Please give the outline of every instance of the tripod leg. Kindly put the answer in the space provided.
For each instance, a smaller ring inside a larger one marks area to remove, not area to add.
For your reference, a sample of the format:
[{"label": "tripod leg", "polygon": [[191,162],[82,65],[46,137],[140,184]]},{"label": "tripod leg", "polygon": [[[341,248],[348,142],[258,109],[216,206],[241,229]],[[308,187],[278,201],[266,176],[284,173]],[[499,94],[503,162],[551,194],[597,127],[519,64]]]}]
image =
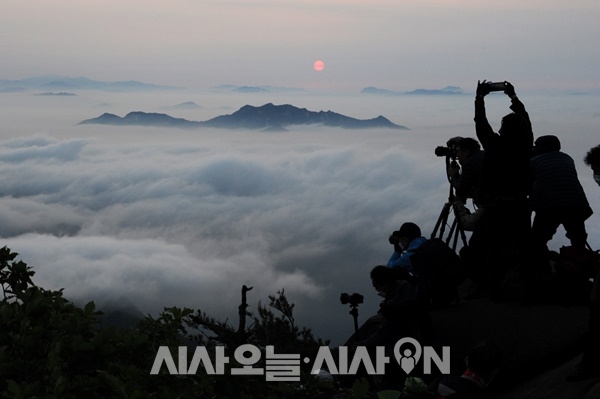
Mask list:
[{"label": "tripod leg", "polygon": [[[467,237],[466,239],[466,234],[462,225],[459,212],[455,205],[453,208],[454,214],[457,230],[457,234],[460,234],[462,242],[463,242],[463,246],[468,246]],[[455,239],[454,247],[456,247],[457,236]]]},{"label": "tripod leg", "polygon": [[354,322],[355,336],[357,340],[360,339],[358,323],[358,314],[354,315]]},{"label": "tripod leg", "polygon": [[450,242],[452,242],[451,247],[454,251],[456,250],[458,235],[458,220],[456,219],[455,218],[450,229],[449,234],[446,241],[446,244],[450,246]]},{"label": "tripod leg", "polygon": [[359,339],[359,335],[358,316],[358,310],[356,306],[352,306],[352,308],[350,312],[349,312],[353,317],[355,334],[355,338],[358,340]]},{"label": "tripod leg", "polygon": [[452,204],[448,202],[448,203],[444,204],[433,231],[430,238],[434,238],[438,237],[438,228],[439,230],[439,238],[443,239],[445,229]]}]

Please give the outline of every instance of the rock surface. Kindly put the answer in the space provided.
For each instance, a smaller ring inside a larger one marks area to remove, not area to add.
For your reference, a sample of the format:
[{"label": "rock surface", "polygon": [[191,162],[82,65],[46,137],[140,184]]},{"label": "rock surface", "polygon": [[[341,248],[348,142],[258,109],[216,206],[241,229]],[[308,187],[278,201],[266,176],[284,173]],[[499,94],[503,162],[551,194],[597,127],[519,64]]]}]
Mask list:
[{"label": "rock surface", "polygon": [[586,392],[594,387],[594,381],[575,383],[567,382],[565,378],[580,357],[582,340],[588,329],[588,310],[586,306],[566,306],[536,304],[529,305],[511,302],[495,303],[486,298],[478,300],[466,301],[441,309],[432,311],[432,319],[443,345],[451,346],[451,374],[461,374],[464,369],[464,357],[469,348],[483,340],[490,340],[498,345],[502,350],[504,363],[501,371],[489,388],[493,398],[584,398]]}]

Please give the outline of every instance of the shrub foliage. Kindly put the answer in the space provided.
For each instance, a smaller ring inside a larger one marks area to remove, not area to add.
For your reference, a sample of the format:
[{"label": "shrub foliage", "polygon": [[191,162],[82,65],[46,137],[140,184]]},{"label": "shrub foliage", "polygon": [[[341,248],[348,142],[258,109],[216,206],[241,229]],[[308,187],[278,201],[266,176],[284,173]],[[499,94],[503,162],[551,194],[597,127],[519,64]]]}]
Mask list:
[{"label": "shrub foliage", "polygon": [[197,345],[209,349],[222,345],[230,359],[229,368],[236,366],[231,353],[242,344],[249,343],[261,348],[273,344],[277,353],[296,354],[313,358],[319,347],[328,343],[315,338],[310,329],[297,326],[293,316],[294,304],[289,302],[283,290],[269,297],[269,303],[266,307],[259,303],[256,314],[247,311],[246,295],[253,288],[243,287],[238,328],[189,308],[168,307],[156,317],[148,315],[134,328],[120,328],[101,326],[94,302],[78,307],[63,297],[63,290],[53,291],[36,286],[33,282],[34,271],[22,261],[17,260],[18,254],[5,247],[0,250],[0,283],[3,295],[0,305],[0,396],[8,398],[260,398],[300,398],[359,397],[359,392],[342,391],[329,382],[324,382],[311,375],[309,370],[302,369],[300,382],[266,382],[264,376],[232,376],[226,371],[224,375],[207,375],[202,367],[193,375],[171,375],[163,364],[159,375],[150,375],[159,346],[168,346],[176,360],[178,347],[187,346],[190,360]]}]

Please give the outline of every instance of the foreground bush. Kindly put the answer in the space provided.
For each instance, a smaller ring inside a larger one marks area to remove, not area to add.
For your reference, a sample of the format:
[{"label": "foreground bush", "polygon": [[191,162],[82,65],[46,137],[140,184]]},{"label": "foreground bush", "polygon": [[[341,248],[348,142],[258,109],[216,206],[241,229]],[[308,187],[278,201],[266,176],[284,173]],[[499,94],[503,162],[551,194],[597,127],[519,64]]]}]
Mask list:
[{"label": "foreground bush", "polygon": [[[258,315],[247,312],[246,294],[252,288],[243,287],[239,324],[236,329],[199,311],[186,308],[167,308],[155,318],[149,315],[134,328],[122,329],[101,326],[98,313],[92,301],[81,308],[64,298],[62,290],[52,291],[36,286],[32,280],[34,271],[23,262],[16,260],[17,254],[6,247],[0,249],[0,283],[3,295],[0,305],[0,396],[7,398],[251,398],[308,398],[351,397],[350,393],[337,390],[332,383],[324,383],[309,374],[310,370],[302,369],[301,382],[266,382],[264,376],[207,375],[201,367],[192,375],[171,375],[163,365],[158,375],[150,375],[159,346],[168,346],[176,360],[178,346],[188,346],[190,360],[197,345],[213,348],[223,345],[229,357],[240,344],[249,343],[262,348],[272,344],[279,353],[301,354],[302,358],[315,353],[318,347],[327,343],[314,338],[310,330],[296,326],[293,316],[293,304],[289,303],[283,291],[269,297],[269,306],[258,305]],[[365,391],[364,383],[357,391]],[[363,393],[354,392],[357,398]]]}]

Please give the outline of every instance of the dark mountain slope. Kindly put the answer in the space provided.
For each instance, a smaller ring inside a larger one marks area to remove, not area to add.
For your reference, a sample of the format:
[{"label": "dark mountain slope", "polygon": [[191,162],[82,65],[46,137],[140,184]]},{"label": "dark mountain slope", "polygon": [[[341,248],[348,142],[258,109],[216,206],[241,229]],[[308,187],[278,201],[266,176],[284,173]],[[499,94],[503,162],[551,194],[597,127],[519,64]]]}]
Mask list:
[{"label": "dark mountain slope", "polygon": [[82,121],[78,124],[136,125],[144,126],[179,127],[184,128],[205,127],[235,129],[276,130],[295,125],[318,125],[348,129],[389,128],[394,129],[407,129],[406,127],[394,124],[382,115],[372,119],[361,120],[330,111],[322,111],[316,112],[290,105],[276,105],[269,103],[259,107],[247,105],[232,114],[218,116],[207,121],[199,122],[172,117],[166,114],[135,112],[131,112],[122,118],[116,115],[105,113],[99,117]]}]

